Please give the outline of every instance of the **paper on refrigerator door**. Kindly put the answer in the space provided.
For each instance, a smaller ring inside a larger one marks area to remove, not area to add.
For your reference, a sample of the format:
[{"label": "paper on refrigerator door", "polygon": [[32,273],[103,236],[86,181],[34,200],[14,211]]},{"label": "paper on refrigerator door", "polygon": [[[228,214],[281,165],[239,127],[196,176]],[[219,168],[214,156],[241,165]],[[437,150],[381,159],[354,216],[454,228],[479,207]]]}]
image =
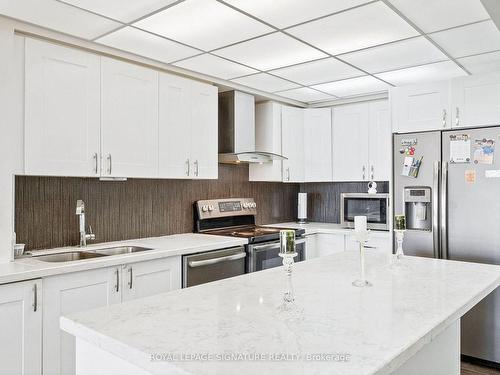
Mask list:
[{"label": "paper on refrigerator door", "polygon": [[450,135],[450,163],[470,163],[471,159],[471,144],[470,139],[468,134],[462,134],[458,135]]}]

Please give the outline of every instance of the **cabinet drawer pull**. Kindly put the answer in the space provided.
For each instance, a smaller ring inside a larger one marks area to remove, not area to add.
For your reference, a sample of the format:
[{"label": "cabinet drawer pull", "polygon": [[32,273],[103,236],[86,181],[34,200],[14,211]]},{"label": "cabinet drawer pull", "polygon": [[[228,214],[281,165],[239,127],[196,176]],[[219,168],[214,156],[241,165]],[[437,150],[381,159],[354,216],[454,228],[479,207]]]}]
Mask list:
[{"label": "cabinet drawer pull", "polygon": [[287,181],[290,181],[290,169],[291,168],[287,167]]},{"label": "cabinet drawer pull", "polygon": [[199,163],[197,159],[194,163],[195,169],[195,176],[197,176],[198,178],[199,174]]},{"label": "cabinet drawer pull", "polygon": [[442,120],[443,128],[445,128],[447,123],[447,113],[446,109],[443,109],[443,115]]},{"label": "cabinet drawer pull", "polygon": [[98,172],[98,153],[94,153],[93,157],[94,163],[94,171],[96,175]]},{"label": "cabinet drawer pull", "polygon": [[33,286],[33,292],[34,296],[33,301],[32,307],[33,305],[33,311],[36,312],[38,307],[38,288],[36,282]]},{"label": "cabinet drawer pull", "polygon": [[129,284],[129,289],[132,289],[133,285],[133,270],[131,266],[129,269],[129,281],[128,286]]},{"label": "cabinet drawer pull", "polygon": [[370,170],[371,175],[370,178],[372,182],[374,179],[374,167],[375,166],[371,165]]},{"label": "cabinet drawer pull", "polygon": [[116,283],[115,288],[116,292],[119,292],[119,285],[120,281],[119,274],[119,270],[117,269],[115,270],[116,278]]},{"label": "cabinet drawer pull", "polygon": [[460,112],[459,107],[456,107],[456,112],[455,125],[458,126],[459,126],[460,122],[459,118],[460,114]]},{"label": "cabinet drawer pull", "polygon": [[366,172],[365,174],[366,170],[366,166],[364,165],[363,164],[362,171],[362,179],[365,180]]},{"label": "cabinet drawer pull", "polygon": [[186,176],[189,176],[190,174],[190,159],[187,159],[186,162],[187,167],[186,172]]},{"label": "cabinet drawer pull", "polygon": [[108,160],[108,174],[111,175],[112,173],[112,158],[111,154],[108,154],[107,158]]}]

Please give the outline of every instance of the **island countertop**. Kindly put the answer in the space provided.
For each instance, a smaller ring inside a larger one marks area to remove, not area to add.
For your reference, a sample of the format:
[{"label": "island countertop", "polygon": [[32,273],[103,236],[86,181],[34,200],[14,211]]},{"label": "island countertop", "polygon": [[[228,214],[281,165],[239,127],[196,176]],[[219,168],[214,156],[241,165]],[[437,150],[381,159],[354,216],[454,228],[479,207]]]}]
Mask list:
[{"label": "island countertop", "polygon": [[[355,252],[344,252],[295,264],[293,278],[297,307],[292,314],[280,312],[279,308],[285,286],[285,276],[281,267],[85,312],[61,318],[61,329],[152,374],[232,375],[323,374],[387,374],[398,368],[500,284],[500,266],[411,257],[404,258],[405,268],[389,269],[386,256],[367,252],[367,278],[374,284],[369,288],[356,288],[350,283],[357,278],[359,255]],[[223,354],[266,357],[287,354],[296,359],[287,361],[237,360],[227,361],[211,360]],[[321,360],[310,360],[312,355],[327,355]],[[189,356],[198,360],[178,361]],[[338,360],[337,355],[345,356],[346,361]]]}]

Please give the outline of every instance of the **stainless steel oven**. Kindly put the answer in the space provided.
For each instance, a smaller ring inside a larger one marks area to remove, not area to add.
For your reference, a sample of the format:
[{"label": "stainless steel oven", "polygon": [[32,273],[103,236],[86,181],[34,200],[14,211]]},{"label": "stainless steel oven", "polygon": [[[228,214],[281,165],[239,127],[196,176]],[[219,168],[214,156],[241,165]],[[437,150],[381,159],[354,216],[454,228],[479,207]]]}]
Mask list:
[{"label": "stainless steel oven", "polygon": [[231,277],[241,275],[245,273],[245,259],[247,256],[244,246],[238,246],[224,249],[182,256],[183,267],[182,287],[188,287]]},{"label": "stainless steel oven", "polygon": [[[280,240],[246,245],[248,254],[247,261],[247,272],[253,272],[271,268],[277,267],[282,265],[282,259],[279,255],[280,249]],[[296,239],[296,251],[298,255],[294,259],[296,262],[305,260],[306,253],[305,238],[301,237]]]},{"label": "stainless steel oven", "polygon": [[367,228],[379,230],[389,230],[389,194],[348,193],[341,194],[340,217],[340,221],[341,225],[347,228],[354,228],[354,216],[367,216]]}]

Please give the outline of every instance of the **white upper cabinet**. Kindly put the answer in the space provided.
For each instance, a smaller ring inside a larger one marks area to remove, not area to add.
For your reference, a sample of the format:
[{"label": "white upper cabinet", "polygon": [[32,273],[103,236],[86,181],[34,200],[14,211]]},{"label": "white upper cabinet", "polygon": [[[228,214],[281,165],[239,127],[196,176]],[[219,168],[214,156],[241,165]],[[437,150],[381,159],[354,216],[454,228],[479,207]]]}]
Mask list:
[{"label": "white upper cabinet", "polygon": [[42,284],[41,280],[34,280],[3,285],[0,285],[0,373],[11,375],[42,375]]},{"label": "white upper cabinet", "polygon": [[452,127],[464,127],[498,125],[500,122],[500,73],[492,73],[494,74],[471,76],[459,78],[452,81],[452,114],[453,118]]},{"label": "white upper cabinet", "polygon": [[333,181],[365,181],[368,177],[369,160],[368,149],[369,115],[368,104],[364,103],[339,106],[333,108]]},{"label": "white upper cabinet", "polygon": [[283,156],[289,159],[283,161],[283,182],[305,182],[304,151],[304,110],[301,108],[282,106],[282,148]]},{"label": "white upper cabinet", "polygon": [[[282,147],[281,104],[274,102],[259,103],[255,107],[255,150],[280,155],[282,154]],[[249,164],[249,181],[271,181],[278,182],[282,181],[282,164],[281,160],[274,160],[270,162],[261,164]]]},{"label": "white upper cabinet", "polygon": [[96,176],[100,174],[100,147],[99,143],[100,117],[100,60],[98,55],[26,38],[25,55],[25,173],[31,175]]},{"label": "white upper cabinet", "polygon": [[422,131],[448,129],[451,128],[450,99],[450,81],[442,81],[440,82],[391,88],[390,92],[392,111],[392,124],[393,132],[401,133]]},{"label": "white upper cabinet", "polygon": [[392,137],[389,104],[387,100],[369,103],[369,129],[368,134],[369,146],[369,164],[368,179],[378,181],[387,181],[391,179]]},{"label": "white upper cabinet", "polygon": [[332,133],[331,108],[319,108],[317,109],[308,109],[304,110],[304,143],[305,161],[304,176],[306,182],[325,182],[332,181]]},{"label": "white upper cabinet", "polygon": [[214,86],[194,81],[191,81],[191,104],[192,108],[191,115],[191,156],[193,173],[194,178],[205,179],[218,179],[218,89]]},{"label": "white upper cabinet", "polygon": [[187,79],[177,76],[168,74],[160,73],[159,82],[159,177],[172,178],[192,178],[191,157],[191,138],[193,135],[191,129],[191,81]]},{"label": "white upper cabinet", "polygon": [[156,177],[158,173],[158,72],[153,70],[120,61],[102,57],[102,85],[101,100],[102,104],[101,119],[101,133],[102,155],[101,172],[102,176],[119,177]]}]

